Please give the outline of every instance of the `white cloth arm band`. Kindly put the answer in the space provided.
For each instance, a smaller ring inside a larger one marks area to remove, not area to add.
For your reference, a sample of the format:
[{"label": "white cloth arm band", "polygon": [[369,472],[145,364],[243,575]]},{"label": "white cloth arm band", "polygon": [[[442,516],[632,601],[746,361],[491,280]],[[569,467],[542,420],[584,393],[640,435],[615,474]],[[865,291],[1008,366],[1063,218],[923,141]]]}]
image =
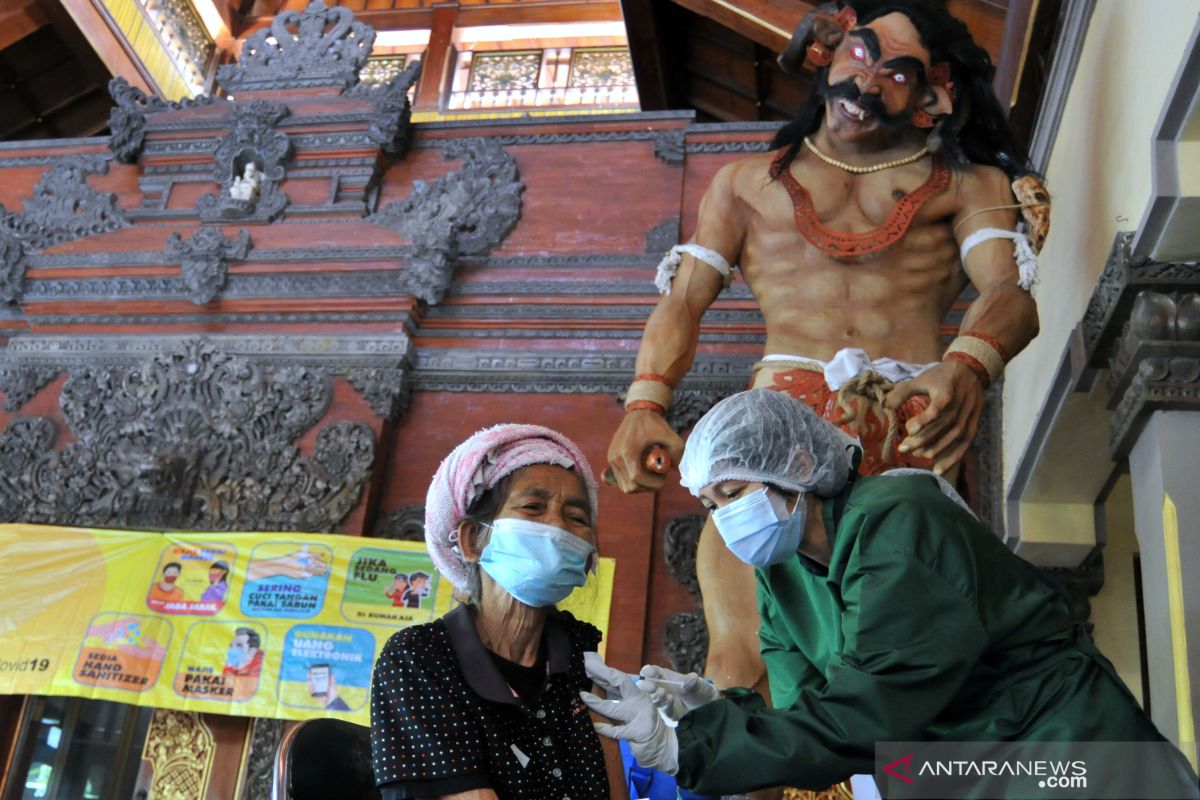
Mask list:
[{"label": "white cloth arm band", "polygon": [[1037,256],[1033,250],[1026,233],[1024,223],[1019,223],[1016,232],[995,228],[983,228],[969,234],[961,245],[960,256],[964,266],[968,254],[973,248],[983,242],[1000,238],[1009,239],[1014,242],[1014,254],[1019,270],[1019,287],[1027,291],[1035,284],[1039,282]]},{"label": "white cloth arm band", "polygon": [[727,283],[731,279],[732,268],[722,255],[711,249],[692,243],[675,245],[664,257],[658,265],[654,282],[660,293],[669,295],[673,280],[678,271],[683,253],[688,254],[711,267],[721,274]]}]

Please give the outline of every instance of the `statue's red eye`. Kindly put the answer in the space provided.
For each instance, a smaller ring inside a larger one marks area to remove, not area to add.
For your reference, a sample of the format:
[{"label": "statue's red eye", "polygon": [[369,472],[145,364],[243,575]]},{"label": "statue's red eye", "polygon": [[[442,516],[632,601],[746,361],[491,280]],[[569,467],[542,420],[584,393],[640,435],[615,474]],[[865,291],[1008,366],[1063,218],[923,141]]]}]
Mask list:
[{"label": "statue's red eye", "polygon": [[851,57],[856,61],[865,62],[866,58],[866,51],[864,46],[860,45],[853,45],[850,50]]}]

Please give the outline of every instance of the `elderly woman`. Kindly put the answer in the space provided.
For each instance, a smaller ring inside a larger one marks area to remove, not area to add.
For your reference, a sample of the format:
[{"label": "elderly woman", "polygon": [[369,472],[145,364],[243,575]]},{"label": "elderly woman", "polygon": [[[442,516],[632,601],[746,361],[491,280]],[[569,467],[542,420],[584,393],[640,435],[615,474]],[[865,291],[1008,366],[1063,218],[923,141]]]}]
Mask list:
[{"label": "elderly woman", "polygon": [[466,601],[440,620],[402,630],[390,638],[376,663],[372,691],[372,741],[374,768],[383,799],[416,798],[598,800],[623,787],[617,746],[597,736],[578,692],[593,686],[585,673],[583,653],[595,650],[602,636],[599,630],[553,607],[584,583],[596,560],[596,483],[587,461],[574,443],[555,431],[532,425],[501,425],[477,433],[456,448],[440,465],[429,489],[426,504],[426,541],[436,567]]},{"label": "elderly woman", "polygon": [[[600,732],[628,740],[640,764],[676,774],[681,785],[709,794],[726,794],[779,785],[821,789],[857,773],[872,773],[877,741],[1029,742],[1157,742],[1133,758],[1143,770],[1133,770],[1129,758],[1108,760],[1120,766],[1120,774],[1099,776],[1100,763],[1088,762],[1089,780],[1107,790],[1137,772],[1126,796],[1144,796],[1153,781],[1170,796],[1196,796],[1181,755],[1169,746],[1070,612],[1063,594],[977,520],[945,482],[928,471],[907,469],[849,482],[856,446],[846,435],[788,395],[760,388],[724,399],[699,421],[687,442],[680,469],[683,484],[712,511],[716,528],[733,554],[757,569],[761,650],[768,673],[773,709],[748,688],[719,692],[698,678],[647,666],[638,685],[602,664],[589,667],[597,683],[616,692],[620,699],[584,698],[593,709],[623,724],[599,726]],[[1038,788],[1011,784],[1001,793],[971,795],[1039,797]],[[680,720],[676,729],[664,724],[654,704]],[[905,784],[891,784],[883,795],[897,794]]]}]

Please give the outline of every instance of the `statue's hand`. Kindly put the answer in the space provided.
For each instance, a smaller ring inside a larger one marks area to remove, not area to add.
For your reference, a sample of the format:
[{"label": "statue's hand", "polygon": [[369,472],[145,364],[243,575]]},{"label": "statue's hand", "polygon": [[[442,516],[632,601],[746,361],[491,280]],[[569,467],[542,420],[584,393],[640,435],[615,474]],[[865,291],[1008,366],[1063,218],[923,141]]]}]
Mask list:
[{"label": "statue's hand", "polygon": [[900,443],[899,451],[934,461],[934,472],[942,474],[959,462],[974,438],[983,408],[983,388],[979,379],[971,369],[956,360],[939,364],[914,378],[896,385],[884,399],[885,406],[896,411],[912,395],[928,395],[930,402],[926,410],[906,422],[906,439]]},{"label": "statue's hand", "polygon": [[683,453],[683,442],[661,415],[649,410],[637,410],[627,413],[612,440],[607,454],[610,466],[619,488],[626,493],[658,490],[666,483],[666,476],[653,474],[645,469],[644,458],[645,452],[654,445],[660,445],[667,450],[673,464],[677,464]]}]

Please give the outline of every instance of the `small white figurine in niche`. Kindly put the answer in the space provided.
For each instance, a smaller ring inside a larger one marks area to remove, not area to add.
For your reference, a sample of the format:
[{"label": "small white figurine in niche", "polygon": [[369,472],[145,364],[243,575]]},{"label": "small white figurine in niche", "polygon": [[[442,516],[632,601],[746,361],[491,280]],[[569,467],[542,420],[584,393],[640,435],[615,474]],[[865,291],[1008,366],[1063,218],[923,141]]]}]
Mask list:
[{"label": "small white figurine in niche", "polygon": [[229,195],[232,199],[250,202],[258,197],[261,180],[261,174],[256,164],[251,160],[244,167],[243,175],[234,178],[229,190]]}]

